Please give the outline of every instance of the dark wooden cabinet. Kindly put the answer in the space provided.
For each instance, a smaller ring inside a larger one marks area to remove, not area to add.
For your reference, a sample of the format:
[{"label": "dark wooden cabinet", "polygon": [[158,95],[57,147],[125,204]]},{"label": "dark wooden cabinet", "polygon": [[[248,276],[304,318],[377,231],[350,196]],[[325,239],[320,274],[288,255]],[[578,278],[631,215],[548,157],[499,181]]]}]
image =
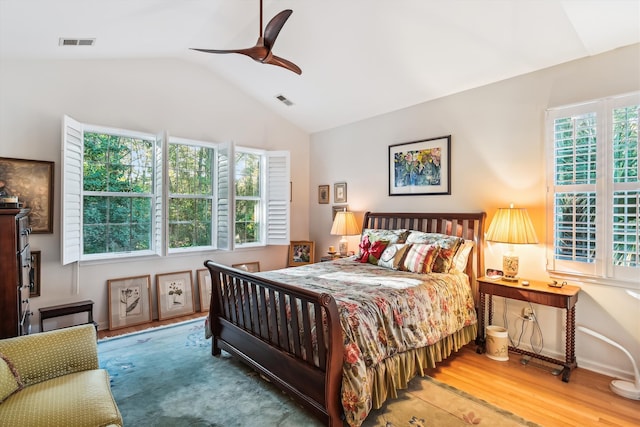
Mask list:
[{"label": "dark wooden cabinet", "polygon": [[29,239],[30,232],[28,210],[22,209],[13,209],[1,208],[0,214],[0,339],[22,335],[30,334],[30,314],[29,302],[31,262]]}]

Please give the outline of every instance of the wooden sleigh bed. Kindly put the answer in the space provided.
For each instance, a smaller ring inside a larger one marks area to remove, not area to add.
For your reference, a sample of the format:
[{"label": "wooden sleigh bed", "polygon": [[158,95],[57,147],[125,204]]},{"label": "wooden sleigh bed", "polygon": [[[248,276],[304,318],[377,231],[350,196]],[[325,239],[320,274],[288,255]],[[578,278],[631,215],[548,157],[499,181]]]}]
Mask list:
[{"label": "wooden sleigh bed", "polygon": [[[211,353],[215,356],[225,350],[267,377],[276,385],[302,404],[329,426],[342,426],[346,414],[342,385],[348,349],[340,312],[345,312],[338,293],[330,292],[331,286],[327,286],[326,291],[311,290],[279,279],[287,273],[294,277],[307,275],[306,266],[277,271],[252,274],[206,260],[205,265],[211,273],[212,287],[209,320],[213,340]],[[483,254],[485,213],[375,213],[367,212],[364,217],[362,230],[411,230],[457,236],[474,243],[462,275],[471,289],[472,300],[467,304],[473,313],[464,326],[447,336],[421,348],[398,352],[372,367],[367,367],[367,376],[374,384],[370,386],[373,403],[369,405],[378,408],[385,399],[396,397],[396,389],[405,388],[408,381],[426,368],[430,368],[475,338],[477,333],[477,320],[474,305],[478,300],[476,279],[481,276],[484,268]],[[352,258],[325,264],[335,269],[328,273],[323,273],[325,277],[340,275],[340,263],[348,268]],[[345,418],[351,426],[359,426],[368,410],[356,420]],[[390,372],[398,370],[407,371],[399,378]],[[386,382],[394,383],[390,388],[380,383]]]}]

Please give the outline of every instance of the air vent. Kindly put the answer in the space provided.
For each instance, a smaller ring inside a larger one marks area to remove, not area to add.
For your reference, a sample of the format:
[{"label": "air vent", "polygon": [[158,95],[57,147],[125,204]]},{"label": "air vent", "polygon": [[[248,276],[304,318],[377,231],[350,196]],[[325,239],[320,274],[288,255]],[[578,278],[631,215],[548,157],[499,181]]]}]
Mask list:
[{"label": "air vent", "polygon": [[60,38],[59,41],[59,45],[62,46],[93,46],[95,43],[95,38]]},{"label": "air vent", "polygon": [[292,106],[293,104],[293,102],[291,101],[283,95],[277,95],[276,98],[277,99],[283,103],[288,106]]}]

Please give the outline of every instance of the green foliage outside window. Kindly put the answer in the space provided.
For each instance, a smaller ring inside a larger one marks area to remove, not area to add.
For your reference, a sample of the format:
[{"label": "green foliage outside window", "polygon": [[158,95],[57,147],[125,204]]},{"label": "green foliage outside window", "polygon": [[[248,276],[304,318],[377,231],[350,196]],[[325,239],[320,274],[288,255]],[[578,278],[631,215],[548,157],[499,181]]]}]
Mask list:
[{"label": "green foliage outside window", "polygon": [[153,171],[153,142],[141,139],[107,134],[86,132],[84,141],[83,188],[83,254],[115,253],[147,250],[151,248],[151,234]]},{"label": "green foliage outside window", "polygon": [[257,154],[242,152],[236,152],[235,161],[235,192],[236,196],[235,215],[235,244],[242,244],[259,242],[261,237],[260,221],[261,187],[260,177],[261,173],[261,156]]}]

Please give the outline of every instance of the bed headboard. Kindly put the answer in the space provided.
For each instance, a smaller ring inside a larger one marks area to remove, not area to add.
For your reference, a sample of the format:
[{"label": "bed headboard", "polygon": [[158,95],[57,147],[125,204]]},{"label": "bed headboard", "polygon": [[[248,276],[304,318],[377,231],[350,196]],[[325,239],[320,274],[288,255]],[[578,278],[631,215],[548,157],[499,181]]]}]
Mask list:
[{"label": "bed headboard", "polygon": [[469,260],[466,271],[470,278],[476,305],[478,301],[478,291],[477,278],[484,276],[484,224],[486,216],[485,212],[475,213],[388,213],[366,212],[363,221],[363,229],[406,229],[444,234],[462,237],[467,240],[472,240],[476,243]]}]

